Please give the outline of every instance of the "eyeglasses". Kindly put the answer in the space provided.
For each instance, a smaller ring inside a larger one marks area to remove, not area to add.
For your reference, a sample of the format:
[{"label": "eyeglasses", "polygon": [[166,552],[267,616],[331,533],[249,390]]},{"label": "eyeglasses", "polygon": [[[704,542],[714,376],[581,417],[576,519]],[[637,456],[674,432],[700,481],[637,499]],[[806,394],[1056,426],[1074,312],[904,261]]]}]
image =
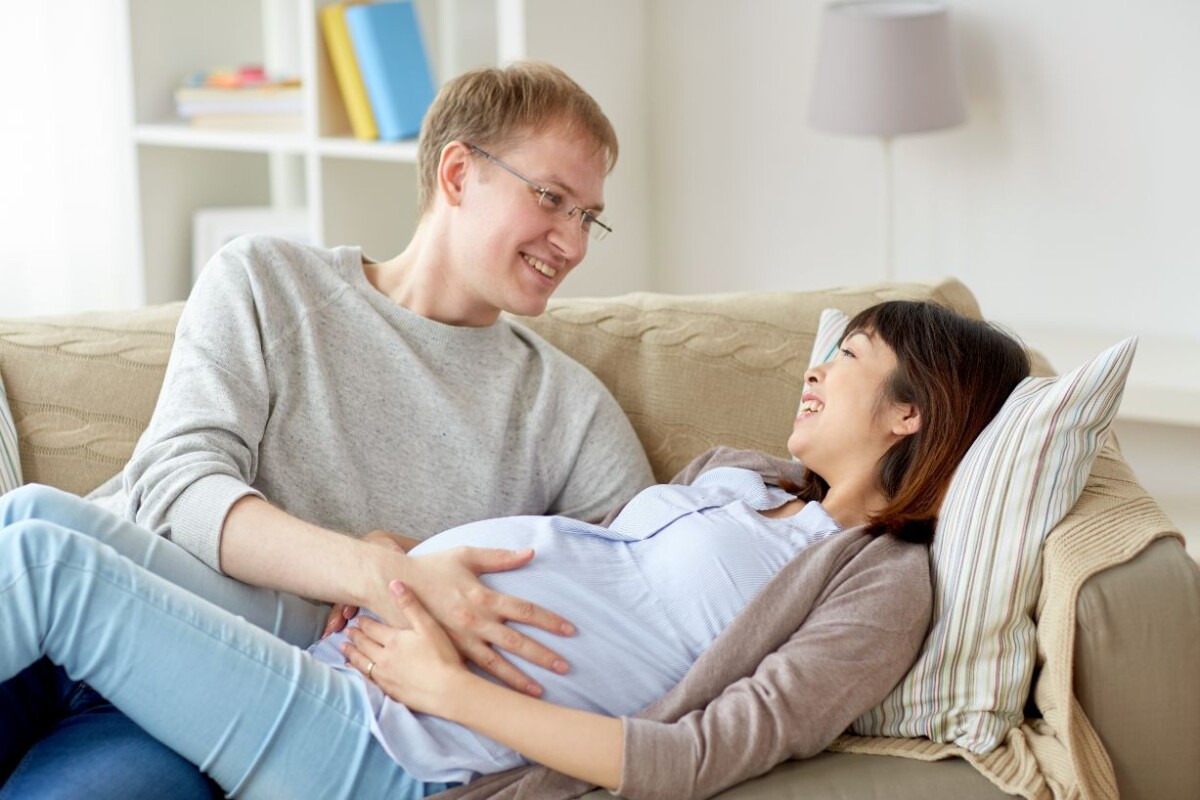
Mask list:
[{"label": "eyeglasses", "polygon": [[595,212],[575,205],[565,208],[567,199],[562,195],[529,179],[513,168],[479,147],[467,144],[468,148],[527,184],[537,197],[539,207],[569,220],[579,217],[581,231],[595,241],[600,241],[612,232],[612,226]]}]

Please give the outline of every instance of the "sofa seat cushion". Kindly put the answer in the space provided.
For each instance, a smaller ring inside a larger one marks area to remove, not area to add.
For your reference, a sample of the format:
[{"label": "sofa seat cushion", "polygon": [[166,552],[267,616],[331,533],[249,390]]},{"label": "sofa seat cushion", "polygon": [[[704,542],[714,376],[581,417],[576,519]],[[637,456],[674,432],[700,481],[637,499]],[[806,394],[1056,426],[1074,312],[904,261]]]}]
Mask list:
[{"label": "sofa seat cushion", "polygon": [[[715,796],[714,800],[928,800],[932,798],[954,798],[958,800],[1011,800],[1011,796],[1001,791],[965,761],[955,758],[933,762],[920,761],[903,758],[826,752],[805,760],[786,762],[765,775],[741,784]],[[586,800],[611,800],[612,795],[598,789],[586,795]]]}]

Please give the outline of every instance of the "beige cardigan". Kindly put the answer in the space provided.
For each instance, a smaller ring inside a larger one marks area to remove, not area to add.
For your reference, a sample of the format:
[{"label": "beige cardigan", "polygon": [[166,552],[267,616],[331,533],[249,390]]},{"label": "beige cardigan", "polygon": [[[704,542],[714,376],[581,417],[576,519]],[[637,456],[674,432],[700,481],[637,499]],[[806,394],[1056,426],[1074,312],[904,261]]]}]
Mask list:
[{"label": "beige cardigan", "polygon": [[[706,797],[767,771],[785,760],[811,756],[824,750],[859,715],[879,702],[911,666],[926,632],[933,604],[927,548],[890,537],[873,538],[857,527],[804,549],[778,573],[701,657],[677,686],[633,718],[625,718],[621,797],[671,800]],[[574,798],[594,787],[543,767],[535,766],[482,777],[439,798]],[[689,483],[704,470],[727,464],[755,468],[773,483],[781,472],[798,481],[800,465],[758,453],[718,448],[698,458],[672,482]]]}]

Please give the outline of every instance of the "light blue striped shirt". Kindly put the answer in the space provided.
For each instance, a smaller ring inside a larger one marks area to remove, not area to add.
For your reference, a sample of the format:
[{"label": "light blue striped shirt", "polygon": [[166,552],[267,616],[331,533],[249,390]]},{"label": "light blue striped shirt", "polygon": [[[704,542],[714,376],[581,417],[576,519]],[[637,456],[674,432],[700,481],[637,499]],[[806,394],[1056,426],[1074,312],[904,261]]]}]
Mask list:
[{"label": "light blue striped shirt", "polygon": [[[722,467],[705,473],[692,486],[658,485],[641,491],[608,528],[562,517],[523,516],[481,521],[454,528],[421,543],[411,554],[431,553],[463,545],[537,550],[533,562],[519,570],[482,575],[482,581],[494,589],[554,610],[577,625],[577,635],[565,639],[520,624],[515,627],[564,656],[572,668],[563,676],[517,659],[516,664],[543,685],[545,701],[616,717],[633,714],[669,691],[739,612],[799,550],[841,530],[818,503],[810,502],[795,516],[774,520],[759,513],[793,500],[790,494],[765,484],[755,471]],[[374,683],[363,681],[377,739],[399,764],[420,781],[462,782],[529,763],[513,750],[455,723],[411,711],[386,697]],[[337,649],[346,637],[340,632],[318,642],[309,651],[321,661],[340,667],[345,661]]]}]

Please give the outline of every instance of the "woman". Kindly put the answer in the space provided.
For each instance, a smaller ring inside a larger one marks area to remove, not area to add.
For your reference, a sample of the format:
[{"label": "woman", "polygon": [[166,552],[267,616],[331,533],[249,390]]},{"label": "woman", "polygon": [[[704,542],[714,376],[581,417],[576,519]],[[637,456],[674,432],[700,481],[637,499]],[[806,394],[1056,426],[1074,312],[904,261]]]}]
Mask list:
[{"label": "woman", "polygon": [[[604,183],[618,156],[615,131],[593,98],[561,71],[549,65],[529,62],[466,73],[444,86],[426,117],[419,146],[419,220],[413,239],[398,256],[375,263],[357,247],[313,248],[263,236],[232,241],[206,265],[183,312],[156,410],[106,507],[181,546],[213,569],[205,584],[286,641],[304,645],[345,621],[317,602],[380,607],[393,577],[409,583],[452,634],[461,652],[510,685],[538,693],[538,684],[493,649],[495,645],[543,667],[563,661],[553,650],[503,626],[511,618],[559,632],[567,622],[557,615],[484,590],[476,573],[520,566],[523,560],[498,551],[458,550],[439,559],[408,561],[397,551],[448,527],[495,516],[550,513],[594,519],[653,480],[633,428],[611,395],[590,372],[500,312],[535,316],[603,232]],[[122,797],[207,796],[207,787],[170,768],[171,752],[141,746],[154,741],[104,711],[102,700],[58,671],[38,668],[0,690],[0,709],[31,693],[62,698],[62,710],[28,719],[19,729],[42,731],[21,764],[19,790],[33,795],[37,784]],[[177,779],[145,769],[152,760]]]},{"label": "woman", "polygon": [[[577,635],[563,643],[575,666],[566,676],[545,671],[545,701],[512,691],[467,669],[449,638],[400,581],[390,583],[401,613],[376,605],[379,614],[409,625],[391,628],[362,615],[339,648],[338,634],[314,644],[311,657],[125,560],[92,536],[120,543],[131,527],[110,519],[106,531],[71,529],[90,514],[35,520],[43,489],[20,490],[0,505],[0,676],[10,675],[44,655],[86,679],[147,730],[207,771],[227,792],[251,796],[425,796],[465,779],[468,790],[494,791],[523,773],[492,774],[531,761],[630,796],[706,796],[790,757],[816,752],[886,693],[907,668],[925,633],[931,599],[925,547],[955,465],[1029,367],[1021,346],[993,329],[929,304],[895,302],[869,308],[851,322],[839,359],[807,371],[803,405],[787,446],[804,468],[754,454],[718,453],[704,457],[685,472],[690,486],[655,486],[638,494],[606,527],[555,518],[524,517],[460,526],[415,547],[408,560],[435,559],[461,544],[535,545],[540,555],[521,571],[488,576],[487,582],[535,600],[550,597],[580,623]],[[663,760],[676,751],[704,755],[702,764]],[[791,473],[800,485],[788,485],[770,473]],[[565,789],[552,781],[546,796]]]}]

